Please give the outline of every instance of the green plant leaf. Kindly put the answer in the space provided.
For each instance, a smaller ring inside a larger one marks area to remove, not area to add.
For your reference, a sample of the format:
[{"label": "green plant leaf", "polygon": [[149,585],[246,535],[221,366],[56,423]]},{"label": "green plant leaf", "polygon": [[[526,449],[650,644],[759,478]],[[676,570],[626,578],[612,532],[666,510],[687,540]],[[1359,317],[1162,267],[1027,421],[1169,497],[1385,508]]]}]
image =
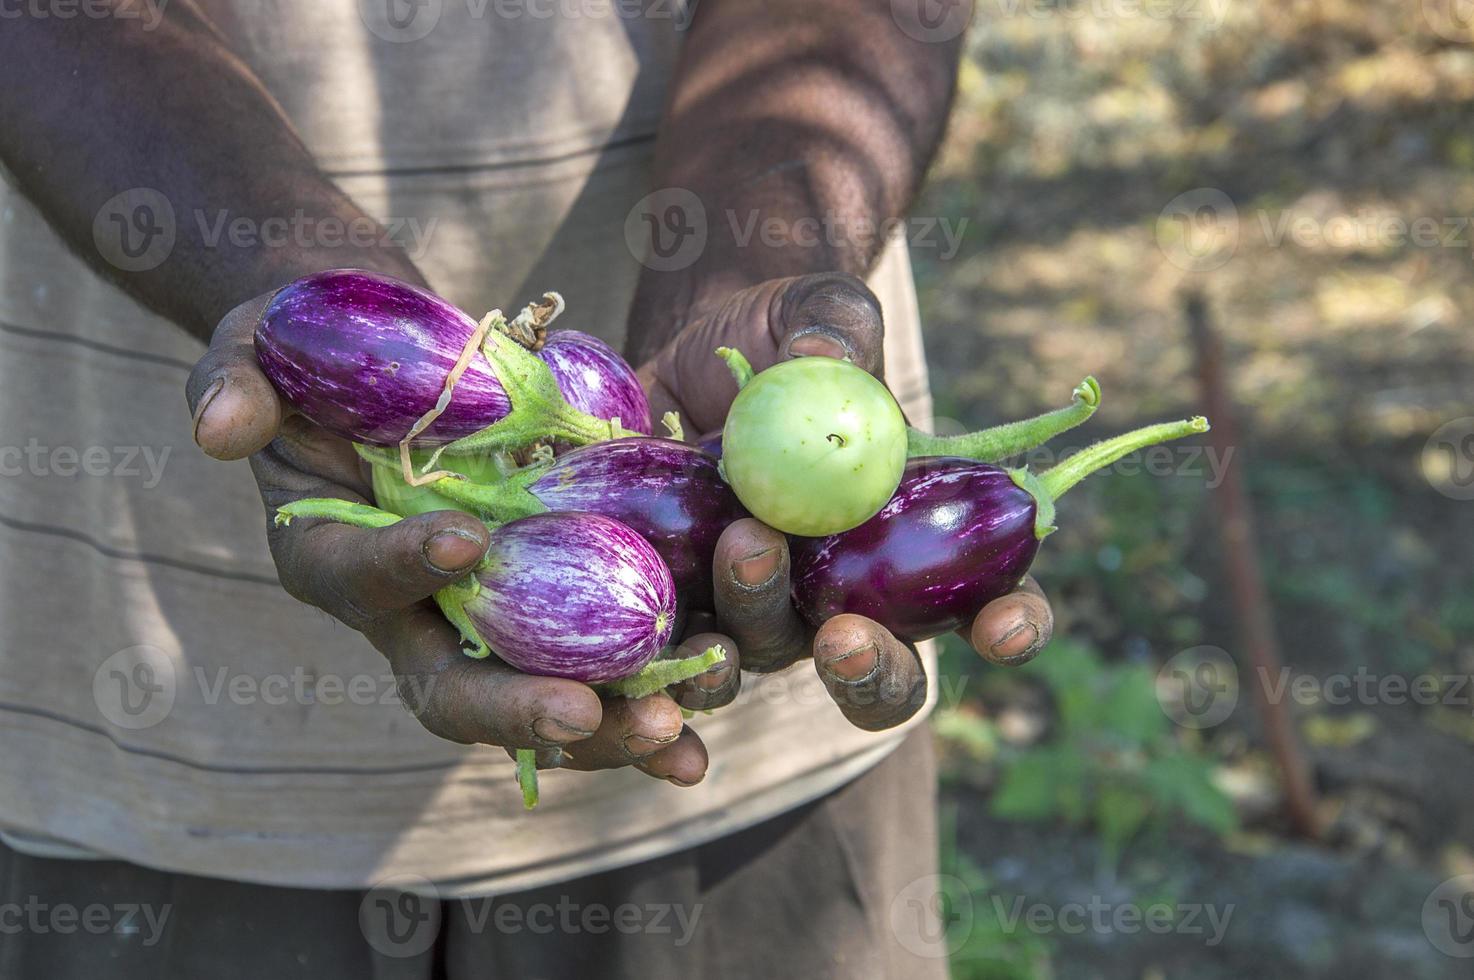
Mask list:
[{"label": "green plant leaf", "polygon": [[1231,799],[1211,781],[1213,766],[1208,760],[1180,753],[1151,759],[1145,766],[1142,776],[1154,796],[1168,803],[1190,821],[1220,834],[1225,834],[1237,827],[1237,817]]}]

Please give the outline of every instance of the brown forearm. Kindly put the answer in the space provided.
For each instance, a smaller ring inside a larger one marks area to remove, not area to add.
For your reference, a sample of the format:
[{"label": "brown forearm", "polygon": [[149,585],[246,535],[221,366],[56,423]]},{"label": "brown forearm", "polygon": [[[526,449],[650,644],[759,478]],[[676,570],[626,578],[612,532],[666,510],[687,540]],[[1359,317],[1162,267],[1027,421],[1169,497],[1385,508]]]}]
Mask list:
[{"label": "brown forearm", "polygon": [[[402,249],[364,231],[373,221],[321,172],[272,97],[200,14],[192,0],[173,0],[156,17],[13,18],[0,31],[0,156],[25,193],[78,254],[145,304],[204,338],[223,314],[238,303],[306,272],[336,266],[366,266],[417,280],[420,276]],[[174,244],[145,251],[149,242],[165,242],[172,227]],[[136,14],[140,3],[121,3]],[[139,257],[120,250],[125,241]]]},{"label": "brown forearm", "polygon": [[[834,270],[864,274],[883,244],[879,227],[905,212],[943,131],[961,46],[961,37],[934,43],[918,42],[898,27],[888,0],[703,0],[687,36],[657,141],[655,188],[683,188],[697,198],[707,237],[694,260],[678,269],[646,269],[638,286],[630,321],[629,353],[639,362],[657,350],[674,332],[737,289],[773,277]],[[657,198],[651,234],[658,234],[671,201],[682,207],[670,219],[691,226],[689,196]]]}]

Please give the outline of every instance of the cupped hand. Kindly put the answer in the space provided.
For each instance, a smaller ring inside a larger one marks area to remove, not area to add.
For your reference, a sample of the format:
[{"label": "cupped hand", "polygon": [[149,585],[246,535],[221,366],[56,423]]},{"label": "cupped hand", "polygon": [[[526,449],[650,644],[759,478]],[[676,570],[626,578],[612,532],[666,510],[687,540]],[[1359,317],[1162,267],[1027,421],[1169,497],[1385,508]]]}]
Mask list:
[{"label": "cupped hand", "polygon": [[[727,645],[729,664],[757,673],[780,670],[810,656],[825,686],[844,716],[861,729],[884,730],[912,718],[925,702],[927,678],[916,650],[870,619],[850,613],[834,617],[815,630],[803,621],[790,600],[790,554],[784,535],[752,518],[729,525],[719,541],[713,566],[716,623]],[[713,312],[686,327],[639,371],[651,399],[653,416],[678,410],[691,436],[719,428],[738,389],[724,362],[713,354],[719,345],[740,348],[757,371],[794,356],[845,357],[883,380],[883,320],[878,300],[860,279],[837,272],[766,281],[736,293]],[[1030,659],[1050,641],[1053,613],[1039,586],[1029,577],[1014,592],[988,603],[959,634],[984,658],[999,665],[1017,665]],[[674,692],[688,707],[715,707],[734,699],[740,685],[740,671],[729,667],[698,691],[689,683]]]},{"label": "cupped hand", "polygon": [[[588,686],[572,680],[526,675],[491,657],[481,661],[465,656],[459,635],[428,597],[471,571],[489,546],[485,524],[459,511],[439,511],[408,518],[383,529],[362,529],[328,521],[296,520],[284,527],[268,521],[268,543],[283,587],[295,598],[319,608],[359,632],[390,661],[403,703],[431,733],[454,742],[539,750],[539,764],[589,770],[630,766],[680,785],[692,785],[704,778],[708,754],[696,734],[684,726],[677,704],[667,695],[604,701]],[[368,474],[350,443],[289,412],[258,367],[252,339],[269,294],[240,305],[223,319],[186,385],[196,441],[211,457],[228,460],[248,457],[269,516],[285,503],[308,497],[332,497],[364,503],[373,501]]]}]

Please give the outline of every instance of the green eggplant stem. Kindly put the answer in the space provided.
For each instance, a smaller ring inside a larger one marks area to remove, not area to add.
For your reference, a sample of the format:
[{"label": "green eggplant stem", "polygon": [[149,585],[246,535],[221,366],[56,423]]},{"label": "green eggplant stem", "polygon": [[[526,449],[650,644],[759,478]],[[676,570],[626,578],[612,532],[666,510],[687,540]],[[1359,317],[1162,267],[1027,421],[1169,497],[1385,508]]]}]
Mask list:
[{"label": "green eggplant stem", "polygon": [[1055,500],[1087,476],[1115,462],[1132,452],[1164,442],[1208,431],[1209,425],[1206,417],[1198,416],[1186,420],[1164,423],[1145,427],[1102,441],[1072,455],[1038,476],[1040,487]]},{"label": "green eggplant stem", "polygon": [[716,355],[723,359],[734,378],[740,391],[753,379],[755,373],[749,361],[738,349],[724,346],[715,350]]},{"label": "green eggplant stem", "polygon": [[[455,474],[434,481],[427,485],[428,489],[469,510],[493,527],[524,517],[546,512],[547,508],[528,488],[548,470],[552,462],[538,462],[515,470],[496,483],[483,483]],[[358,454],[373,466],[388,468],[398,480],[399,467],[391,451],[375,447],[356,445]]]},{"label": "green eggplant stem", "polygon": [[1100,387],[1094,377],[1086,377],[1073,391],[1072,403],[1068,406],[1030,418],[970,433],[950,436],[936,436],[908,427],[908,458],[927,456],[945,456],[966,458],[983,462],[996,463],[1034,448],[1089,419],[1099,406],[1101,397]]},{"label": "green eggplant stem", "polygon": [[636,699],[648,696],[675,684],[699,675],[726,660],[725,649],[719,644],[711,647],[701,654],[681,659],[656,659],[637,673],[628,677],[594,686],[602,693]]},{"label": "green eggplant stem", "polygon": [[1035,474],[1025,468],[1011,469],[1006,471],[1014,483],[1033,497],[1036,503],[1035,534],[1041,540],[1056,529],[1054,522],[1057,499],[1087,476],[1115,462],[1131,452],[1167,441],[1207,431],[1209,426],[1206,418],[1199,416],[1182,421],[1165,423],[1140,428],[1098,443],[1070,456],[1043,473]]},{"label": "green eggplant stem", "polygon": [[536,762],[536,751],[532,749],[517,749],[516,754],[516,768],[517,780],[522,793],[524,809],[533,810],[539,803],[539,792]]},{"label": "green eggplant stem", "polygon": [[373,506],[336,498],[305,498],[284,505],[277,510],[274,520],[278,526],[287,526],[294,518],[328,519],[336,522],[363,528],[382,528],[398,523],[402,517]]},{"label": "green eggplant stem", "polygon": [[473,573],[434,592],[433,598],[449,622],[456,627],[465,642],[470,645],[469,649],[463,648],[462,653],[475,659],[485,659],[491,655],[490,647],[480,635],[464,606],[479,594],[481,586]]}]

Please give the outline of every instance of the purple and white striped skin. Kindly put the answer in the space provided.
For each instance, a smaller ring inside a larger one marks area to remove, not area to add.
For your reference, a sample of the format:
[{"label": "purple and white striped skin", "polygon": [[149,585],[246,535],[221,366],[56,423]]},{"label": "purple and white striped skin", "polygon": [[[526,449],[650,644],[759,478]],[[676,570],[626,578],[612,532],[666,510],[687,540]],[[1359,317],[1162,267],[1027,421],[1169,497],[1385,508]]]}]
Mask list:
[{"label": "purple and white striped skin", "polygon": [[475,573],[483,589],[465,608],[481,636],[500,658],[525,673],[569,678],[587,683],[601,683],[633,675],[653,660],[670,639],[676,612],[675,588],[669,571],[655,550],[636,531],[609,517],[591,513],[563,512],[533,515],[493,529],[485,565]]},{"label": "purple and white striped skin", "polygon": [[857,613],[882,624],[900,639],[917,642],[967,625],[988,602],[1014,590],[1031,566],[1040,544],[1035,532],[1036,501],[997,465],[950,457],[925,457],[909,461],[894,497],[878,514],[854,529],[825,538],[790,538],[794,600],[803,616],[816,626],[840,613]]},{"label": "purple and white striped skin", "polygon": [[[275,295],[255,333],[255,348],[264,372],[288,403],[313,422],[342,437],[368,445],[397,446],[418,419],[435,406],[477,323],[450,303],[423,289],[394,278],[360,270],[331,270],[302,277]],[[548,364],[564,398],[574,407],[606,420],[618,417],[626,428],[648,434],[651,430],[649,405],[632,368],[605,342],[577,331],[556,331],[537,354]],[[508,415],[511,403],[486,358],[477,356],[459,378],[447,408],[415,441],[422,446],[438,445],[473,434]]]},{"label": "purple and white striped skin", "polygon": [[[264,372],[287,402],[313,422],[348,440],[379,446],[397,446],[417,420],[437,404],[446,380],[478,324],[460,310],[424,289],[390,277],[358,270],[331,270],[303,277],[275,294],[255,333],[255,349]],[[424,445],[438,445],[478,432],[510,412],[510,402],[486,360],[478,356],[459,379],[447,409],[416,441]]]},{"label": "purple and white striped skin", "polygon": [[551,331],[538,354],[549,366],[565,399],[574,407],[604,420],[618,419],[624,428],[648,435],[653,431],[649,405],[645,392],[634,371],[621,355],[602,340],[577,330]]},{"label": "purple and white striped skin", "polygon": [[699,608],[712,609],[712,567],[717,540],[728,525],[748,514],[718,471],[717,460],[693,446],[672,440],[651,437],[621,439],[578,448],[560,457],[527,489],[552,511],[578,510],[602,514],[628,525],[651,543],[669,568],[681,599]]}]

